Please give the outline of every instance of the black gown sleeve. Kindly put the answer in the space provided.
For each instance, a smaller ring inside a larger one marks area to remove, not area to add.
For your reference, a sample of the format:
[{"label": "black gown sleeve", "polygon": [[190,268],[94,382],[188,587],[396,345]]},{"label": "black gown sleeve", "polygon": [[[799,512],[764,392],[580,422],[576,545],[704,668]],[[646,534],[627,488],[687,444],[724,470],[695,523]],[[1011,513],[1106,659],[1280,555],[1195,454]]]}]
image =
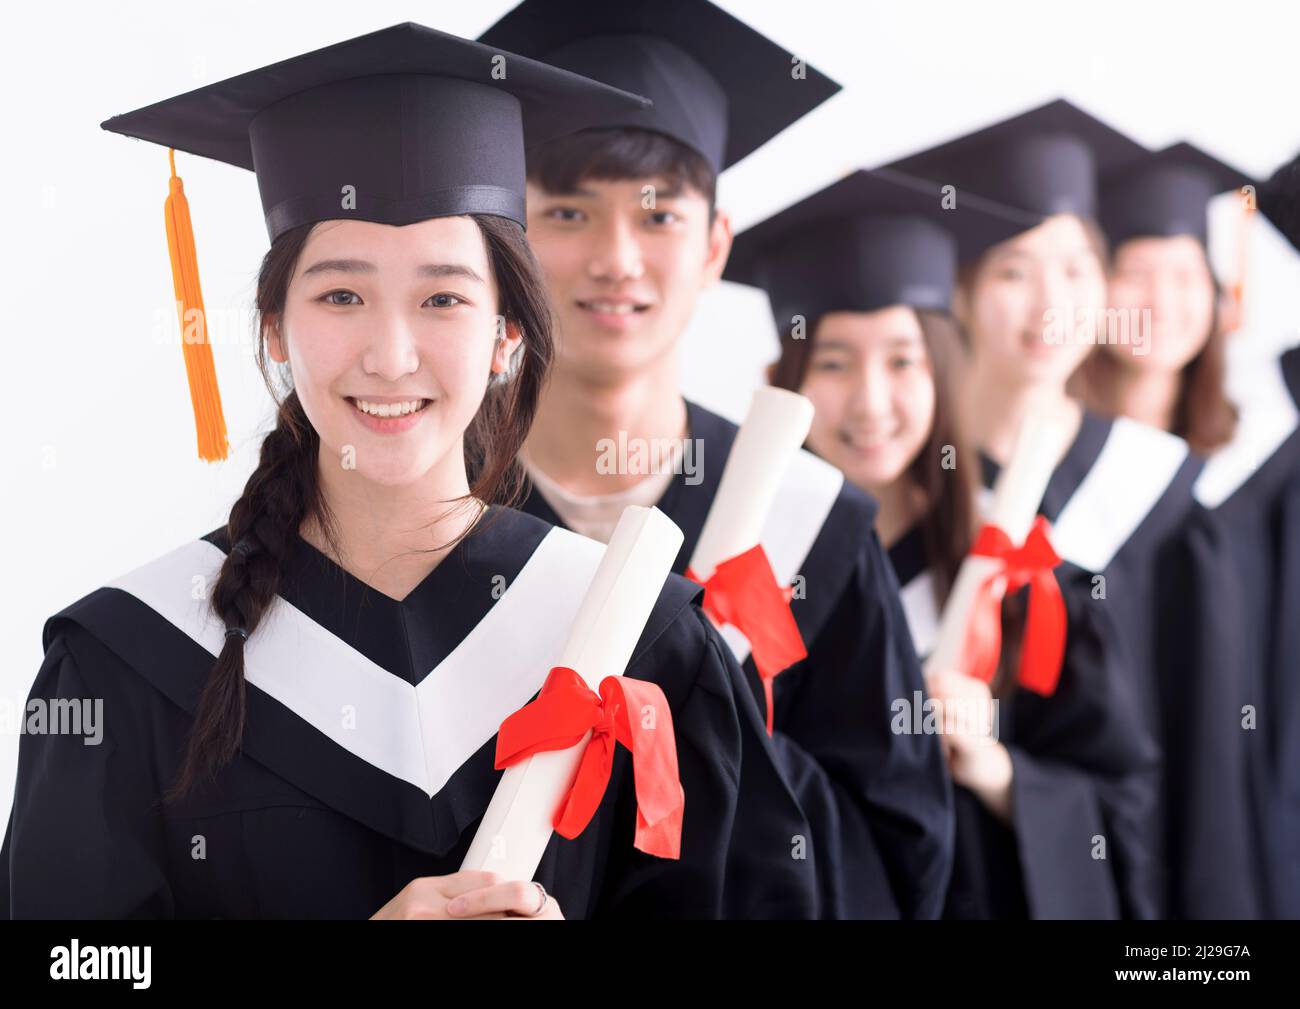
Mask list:
[{"label": "black gown sleeve", "polygon": [[817,918],[816,866],[806,841],[810,832],[807,820],[776,765],[776,759],[734,656],[701,612],[692,605],[681,618],[689,627],[689,649],[657,649],[637,665],[673,663],[681,653],[697,655],[695,674],[683,700],[674,704],[673,720],[681,782],[686,796],[680,860],[661,860],[634,849],[630,837],[635,815],[635,796],[628,776],[616,820],[626,837],[615,837],[594,915],[628,918]]},{"label": "black gown sleeve", "polygon": [[1227,545],[1227,531],[1215,514],[1196,508],[1162,558],[1160,577],[1162,660],[1157,665],[1159,706],[1158,715],[1166,769],[1166,833],[1171,870],[1169,916],[1190,919],[1243,919],[1259,917],[1264,902],[1251,830],[1251,811],[1243,707],[1250,702],[1250,678],[1241,637],[1244,633]]},{"label": "black gown sleeve", "polygon": [[141,724],[141,707],[133,698],[137,679],[91,635],[72,625],[53,638],[30,694],[26,711],[36,705],[52,712],[60,702],[89,703],[91,713],[102,703],[92,732],[89,719],[78,733],[25,732],[20,740],[15,798],[0,858],[4,871],[4,902],[10,918],[128,919],[173,917],[174,903],[165,868],[157,783],[147,748],[150,735]]},{"label": "black gown sleeve", "polygon": [[[827,870],[841,877],[833,884],[849,903],[862,903],[845,909],[848,917],[888,916],[894,908],[902,918],[939,918],[951,869],[953,848],[953,798],[937,735],[925,733],[900,733],[893,730],[897,703],[924,704],[923,677],[901,605],[897,579],[874,531],[861,543],[853,575],[804,661],[775,677],[775,732],[785,736],[822,769],[833,790],[806,798],[810,807],[838,802],[841,837],[827,838],[823,846],[840,859]],[[865,906],[878,888],[879,865],[883,864],[892,896],[881,906]],[[787,746],[787,765],[791,776],[807,781],[812,771],[796,766]],[[807,578],[807,591],[816,593],[815,571]]]},{"label": "black gown sleeve", "polygon": [[959,788],[958,855],[948,912],[953,917],[1110,918],[1159,918],[1163,887],[1158,828],[1159,749],[1142,724],[1132,686],[1125,676],[1103,608],[1088,603],[1086,580],[1069,578],[1062,585],[1067,607],[1068,639],[1060,682],[1055,693],[1046,698],[1018,688],[1002,703],[1001,736],[1013,763],[1010,825],[999,822],[967,791]]},{"label": "black gown sleeve", "polygon": [[1270,608],[1277,637],[1268,653],[1268,667],[1261,677],[1263,684],[1261,696],[1267,698],[1269,728],[1262,734],[1270,755],[1265,781],[1266,790],[1256,814],[1263,823],[1265,857],[1271,899],[1267,910],[1275,918],[1300,919],[1300,802],[1300,593],[1300,467],[1271,510],[1272,525],[1282,571]]},{"label": "black gown sleeve", "polygon": [[898,919],[900,914],[887,869],[871,831],[869,819],[862,801],[828,775],[815,758],[790,737],[778,731],[770,738],[783,774],[809,821],[816,860],[821,918],[834,919]]}]

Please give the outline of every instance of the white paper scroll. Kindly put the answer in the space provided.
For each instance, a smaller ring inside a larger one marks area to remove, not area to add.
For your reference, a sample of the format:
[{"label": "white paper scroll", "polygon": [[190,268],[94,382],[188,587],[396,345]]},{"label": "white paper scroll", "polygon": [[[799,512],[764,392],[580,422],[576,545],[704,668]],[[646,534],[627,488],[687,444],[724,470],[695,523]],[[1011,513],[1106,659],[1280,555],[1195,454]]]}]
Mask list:
[{"label": "white paper scroll", "polygon": [[[683,533],[664,513],[655,508],[629,507],[624,511],[576,615],[561,656],[537,656],[539,686],[553,665],[567,666],[575,670],[594,691],[606,676],[623,674],[684,540]],[[584,749],[591,733],[568,750],[539,753],[505,770],[460,868],[495,871],[507,879],[531,880],[551,837],[553,816],[575,776]]]},{"label": "white paper scroll", "polygon": [[716,494],[690,562],[691,571],[702,580],[708,580],[719,563],[744,552],[759,543],[764,524],[789,465],[806,439],[815,409],[810,401],[797,393],[771,387],[760,387],[755,392],[747,415],[738,432],[723,471]]},{"label": "white paper scroll", "polygon": [[[1064,432],[1059,424],[1034,421],[1031,410],[1022,424],[1009,462],[1002,470],[995,484],[991,506],[983,520],[1002,528],[1015,545],[1022,544],[1031,527],[1064,445]],[[925,674],[960,669],[972,607],[981,584],[1002,565],[994,558],[968,556],[961,565],[943,611],[936,646],[925,663]]]}]

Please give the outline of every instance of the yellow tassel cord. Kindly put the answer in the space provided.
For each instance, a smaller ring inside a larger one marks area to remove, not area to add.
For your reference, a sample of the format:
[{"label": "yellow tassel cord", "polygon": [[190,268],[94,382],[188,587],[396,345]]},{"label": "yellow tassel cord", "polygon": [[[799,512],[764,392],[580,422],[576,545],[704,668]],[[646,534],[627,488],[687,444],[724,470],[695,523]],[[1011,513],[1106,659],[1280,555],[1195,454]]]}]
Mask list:
[{"label": "yellow tassel cord", "polygon": [[169,194],[165,203],[165,221],[185,364],[196,425],[198,456],[205,461],[218,461],[227,457],[229,450],[227,433],[216,376],[212,348],[208,336],[189,207],[180,177],[176,176],[174,150],[169,150],[170,175]]}]

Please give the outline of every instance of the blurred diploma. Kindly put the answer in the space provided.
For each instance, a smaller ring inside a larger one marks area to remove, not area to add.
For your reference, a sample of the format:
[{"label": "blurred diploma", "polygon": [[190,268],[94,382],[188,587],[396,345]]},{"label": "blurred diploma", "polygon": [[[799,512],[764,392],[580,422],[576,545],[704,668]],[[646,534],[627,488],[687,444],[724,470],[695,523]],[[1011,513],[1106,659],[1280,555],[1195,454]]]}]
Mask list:
[{"label": "blurred diploma", "polygon": [[[1015,545],[1022,544],[1029,532],[1064,445],[1065,433],[1059,424],[1035,420],[1031,408],[1019,431],[1011,458],[998,477],[985,523],[1000,527]],[[992,557],[968,556],[960,567],[942,615],[935,647],[925,663],[925,675],[946,671],[969,672],[964,651],[972,608],[981,585],[995,572],[1003,568],[1003,562]]]},{"label": "blurred diploma", "polygon": [[812,402],[797,393],[771,387],[762,387],[755,391],[748,413],[738,432],[721,477],[719,486],[689,565],[691,572],[702,581],[707,581],[719,563],[743,553],[758,544],[767,517],[790,463],[807,437],[814,412]]},{"label": "blurred diploma", "polygon": [[[623,675],[684,539],[682,531],[657,508],[629,507],[624,511],[581,604],[562,653],[554,663],[538,656],[539,687],[551,666],[568,666],[577,672],[594,692],[608,675]],[[580,743],[566,750],[541,752],[505,770],[460,868],[494,871],[511,880],[532,880],[553,831],[552,823],[558,807],[574,780],[583,752],[591,735],[589,731]]]}]

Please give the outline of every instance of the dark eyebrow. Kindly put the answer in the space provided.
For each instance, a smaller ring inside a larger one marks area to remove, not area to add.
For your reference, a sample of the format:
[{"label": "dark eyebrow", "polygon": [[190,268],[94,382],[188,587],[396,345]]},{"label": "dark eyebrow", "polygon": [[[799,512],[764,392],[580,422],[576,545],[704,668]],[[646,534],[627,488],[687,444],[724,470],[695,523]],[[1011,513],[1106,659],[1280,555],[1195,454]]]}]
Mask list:
[{"label": "dark eyebrow", "polygon": [[373,273],[377,271],[375,265],[367,261],[351,259],[329,259],[320,261],[303,271],[303,276],[326,272],[365,273]]},{"label": "dark eyebrow", "polygon": [[425,264],[419,267],[417,271],[422,277],[460,277],[480,283],[485,283],[478,273],[468,265],[454,264]]},{"label": "dark eyebrow", "polygon": [[[303,276],[329,272],[357,273],[372,274],[377,272],[377,267],[368,261],[353,259],[329,259],[320,261],[303,271]],[[461,277],[482,283],[482,279],[477,272],[468,266],[457,264],[424,264],[417,268],[417,274],[426,277]]]},{"label": "dark eyebrow", "polygon": [[683,196],[686,187],[680,179],[661,179],[646,184],[652,186],[656,197],[671,199]]},{"label": "dark eyebrow", "polygon": [[[656,176],[647,179],[644,184],[654,188],[656,196],[670,199],[682,196],[687,188],[682,179],[676,177]],[[552,199],[571,198],[597,198],[597,192],[583,186],[580,182],[562,190],[550,190],[538,184],[547,197]],[[638,202],[643,198],[639,192],[635,198]]]}]

